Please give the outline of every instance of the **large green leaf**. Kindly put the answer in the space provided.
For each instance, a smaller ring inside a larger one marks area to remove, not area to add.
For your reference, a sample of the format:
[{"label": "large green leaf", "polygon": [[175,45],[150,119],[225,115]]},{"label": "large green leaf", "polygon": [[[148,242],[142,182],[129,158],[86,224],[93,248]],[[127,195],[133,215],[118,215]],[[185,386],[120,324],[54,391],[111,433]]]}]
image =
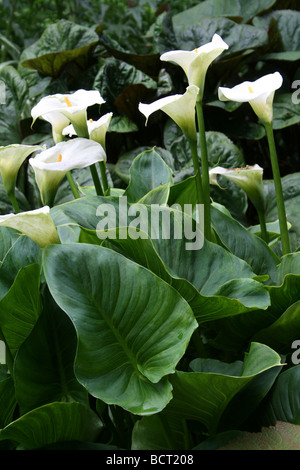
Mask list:
[{"label": "large green leaf", "polygon": [[33,264],[20,269],[11,287],[4,297],[0,301],[0,327],[6,343],[12,355],[15,355],[20,346],[29,335],[35,324],[40,314],[41,309],[40,290],[40,266],[37,264]]},{"label": "large green leaf", "polygon": [[0,229],[0,262],[2,263],[6,255],[12,247],[17,240],[19,239],[20,235],[16,230],[8,227],[1,226]]},{"label": "large green leaf", "polygon": [[271,34],[279,34],[280,40],[276,42],[277,47],[276,48],[277,51],[283,51],[287,52],[292,51],[299,51],[300,45],[300,39],[299,35],[300,27],[300,12],[295,10],[289,9],[291,10],[275,10],[265,14],[264,16],[257,17],[253,21],[254,25],[263,29],[270,29]]},{"label": "large green leaf", "polygon": [[[291,337],[296,340],[298,324],[297,306],[300,299],[300,252],[289,254],[283,257],[277,268],[276,276],[271,285],[266,286],[270,297],[270,305],[267,310],[248,313],[242,316],[228,318],[217,325],[218,333],[214,341],[217,347],[229,350],[234,350],[237,348],[242,348],[252,339],[258,337],[262,330],[262,335],[266,332],[265,339],[271,342],[276,347],[284,347],[284,351],[288,353],[288,343]],[[278,324],[283,326],[282,330],[277,327]]]},{"label": "large green leaf", "polygon": [[271,282],[276,282],[277,273],[276,268],[279,263],[279,259],[278,258],[262,239],[251,233],[231,216],[223,207],[214,203],[211,207],[211,212],[212,224],[222,243],[233,253],[240,258],[245,260],[252,268],[257,275],[269,274]]},{"label": "large green leaf", "polygon": [[[130,179],[130,169],[133,161],[137,156],[146,151],[151,151],[152,149],[151,147],[147,147],[143,146],[144,147],[137,147],[124,153],[118,160],[115,166],[115,171],[118,176],[127,184],[129,183]],[[165,162],[169,167],[173,169],[173,158],[171,154],[166,149],[156,146],[155,150]]]},{"label": "large green leaf", "polygon": [[25,413],[42,405],[52,402],[64,401],[68,402],[75,401],[88,405],[86,390],[79,384],[74,375],[73,365],[74,361],[77,341],[75,330],[69,318],[57,305],[46,290],[44,297],[44,308],[33,330],[21,346],[15,359],[13,373],[16,395],[21,414]]},{"label": "large green leaf", "polygon": [[81,441],[94,442],[97,438],[102,427],[102,423],[96,414],[89,408],[79,403],[60,403],[58,402],[45,405],[35,409],[24,415],[12,422],[0,431],[0,440],[4,440],[9,439],[27,449],[36,449],[59,442],[74,441]]},{"label": "large green leaf", "polygon": [[[230,280],[242,278],[250,278],[255,275],[247,263],[216,244],[206,242],[202,245],[201,230],[201,225],[195,229],[195,221],[190,229],[195,230],[195,234],[183,232],[181,237],[175,237],[175,231],[180,229],[184,222],[183,213],[167,207],[160,207],[135,204],[134,207],[141,212],[140,226],[141,231],[148,233],[158,254],[166,265],[169,271],[182,278],[186,279],[205,295],[213,294],[218,288]],[[103,219],[110,228],[129,225],[136,219],[135,215],[127,217],[130,205],[126,205],[126,199],[118,198],[99,198],[89,197],[74,201],[56,208],[52,213],[56,222],[72,221],[87,229],[101,231],[100,224],[102,213],[100,204],[105,204],[105,211],[110,207],[109,215]],[[194,239],[199,234],[196,246],[187,247],[187,243]],[[158,225],[152,222],[157,220],[158,216],[165,222]],[[124,218],[124,211],[128,221],[123,222]],[[191,218],[186,216],[186,225]],[[170,231],[166,230],[170,221]],[[223,275],[216,276],[221,270]],[[62,211],[66,216],[65,220]],[[121,224],[121,214],[123,219]]]},{"label": "large green leaf", "polygon": [[175,24],[187,25],[195,23],[203,17],[229,17],[237,19],[244,22],[247,22],[257,15],[269,9],[275,4],[276,0],[267,0],[261,1],[252,0],[245,2],[242,0],[206,0],[201,2],[195,6],[175,15],[173,19]]},{"label": "large green leaf", "polygon": [[25,67],[37,70],[43,75],[47,75],[53,77],[58,77],[65,66],[69,62],[81,60],[86,58],[91,48],[97,44],[98,40],[98,36],[92,29],[72,23],[71,21],[62,19],[56,23],[49,26],[41,36],[39,40],[22,52],[20,59],[20,63]]},{"label": "large green leaf", "polygon": [[220,420],[226,408],[234,397],[242,391],[253,380],[260,374],[272,368],[277,368],[282,367],[280,357],[277,353],[265,345],[257,343],[252,343],[249,351],[246,355],[240,375],[236,375],[236,367],[234,364],[234,375],[229,375],[228,370],[219,372],[212,371],[198,372],[185,372],[177,371],[171,379],[173,387],[173,399],[166,409],[166,413],[187,419],[199,421],[205,425],[210,435],[217,431]]},{"label": "large green leaf", "polygon": [[[217,276],[213,268],[209,275],[214,276],[214,282],[221,284],[213,293],[213,289],[217,286],[211,286],[211,292],[203,294],[189,281],[176,275],[173,270],[167,268],[147,234],[142,238],[137,239],[130,236],[130,229],[124,228],[122,235],[117,230],[117,238],[105,240],[102,245],[115,250],[150,270],[174,287],[187,301],[190,305],[199,324],[205,322],[239,314],[258,309],[266,309],[269,304],[269,295],[265,287],[260,283],[250,278],[236,279],[231,279],[224,283],[224,273],[226,268],[218,272]],[[80,236],[80,241],[95,244],[101,243],[94,231],[83,230]],[[208,250],[214,245],[210,245],[205,251],[204,257],[208,257],[210,264],[216,256],[216,252]],[[225,253],[221,250],[218,256],[222,257]],[[228,257],[227,261],[229,267],[230,261]],[[126,229],[129,232],[124,236]],[[234,277],[237,271],[233,271]]]},{"label": "large green leaf", "polygon": [[[141,214],[140,223],[142,227],[146,225],[147,234],[143,229],[137,232],[135,226],[129,225],[134,222],[134,217],[128,217],[127,228],[125,223],[120,223],[123,228],[120,232],[114,228],[118,226],[119,216],[119,210],[128,211],[131,205],[120,207],[121,201],[115,198],[91,198],[78,200],[55,209],[51,214],[58,224],[77,222],[82,228],[79,241],[87,243],[101,244],[106,237],[105,244],[110,247],[149,269],[174,287],[190,304],[199,322],[234,315],[258,308],[265,309],[269,304],[269,297],[264,287],[253,279],[255,275],[248,264],[218,245],[206,242],[195,249],[187,249],[187,243],[192,243],[184,235],[180,238],[172,238],[176,227],[182,227],[191,217],[171,208],[163,207],[146,206],[139,204],[135,205]],[[101,230],[98,224],[101,219],[95,216],[99,206],[99,202],[111,203],[106,209],[112,209],[116,216],[108,217],[108,231],[104,233],[104,226]],[[170,231],[164,236],[162,232],[152,233],[150,221],[155,214],[170,222]],[[193,220],[193,229],[197,235],[197,241],[201,241],[201,229],[196,227]]]},{"label": "large green leaf", "polygon": [[260,420],[263,425],[275,425],[276,421],[283,421],[298,424],[300,423],[300,403],[299,390],[300,370],[300,366],[297,365],[284,371],[279,375],[263,408],[259,408]]},{"label": "large green leaf", "polygon": [[167,202],[169,194],[169,190],[172,178],[172,171],[156,151],[153,149],[148,151],[144,151],[134,159],[130,168],[130,181],[124,195],[128,198],[128,202],[138,202],[138,201],[150,204],[153,203],[162,204]]},{"label": "large green leaf", "polygon": [[6,365],[0,365],[0,401],[1,405],[0,412],[0,428],[5,427],[12,419],[13,413],[16,406],[16,402],[14,388],[14,384],[13,380],[11,376],[7,371]]},{"label": "large green leaf", "polygon": [[15,238],[16,231],[1,231],[0,233],[5,237],[10,236],[14,237],[10,240],[7,240],[7,243],[11,243],[11,245],[8,249],[2,261],[0,268],[0,299],[6,294],[12,285],[20,269],[34,263],[38,263],[41,251],[40,247],[27,236],[21,235]]},{"label": "large green leaf", "polygon": [[79,382],[83,384],[91,394],[108,403],[113,403],[138,414],[150,414],[162,410],[171,398],[171,388],[166,375],[174,373],[176,365],[184,353],[192,333],[198,325],[189,306],[176,291],[149,271],[108,249],[92,245],[80,244],[48,247],[44,253],[44,272],[51,292],[58,305],[71,317],[78,335],[78,345],[75,363],[75,373]]},{"label": "large green leaf", "polygon": [[300,334],[300,301],[297,301],[288,308],[276,321],[266,328],[259,331],[253,338],[256,341],[262,342],[282,353],[287,353],[291,351],[291,345],[293,341],[298,339]]},{"label": "large green leaf", "polygon": [[279,94],[274,101],[273,106],[274,119],[273,120],[273,129],[282,129],[296,124],[300,122],[300,112],[299,107],[297,107],[293,101],[293,96],[289,93],[285,93],[283,94]]}]

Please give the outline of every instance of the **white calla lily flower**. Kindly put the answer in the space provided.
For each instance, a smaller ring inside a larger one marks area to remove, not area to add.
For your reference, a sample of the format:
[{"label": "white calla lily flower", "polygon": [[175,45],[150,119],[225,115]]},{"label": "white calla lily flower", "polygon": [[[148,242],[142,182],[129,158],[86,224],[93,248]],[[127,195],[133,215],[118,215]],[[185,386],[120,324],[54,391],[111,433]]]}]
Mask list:
[{"label": "white calla lily flower", "polygon": [[18,173],[21,166],[27,157],[34,152],[39,150],[43,150],[43,147],[34,145],[10,144],[12,145],[5,146],[0,147],[0,171],[3,184],[5,190],[8,195],[13,194],[15,187]]},{"label": "white calla lily flower", "polygon": [[52,125],[53,138],[56,143],[60,142],[63,139],[62,134],[63,129],[71,122],[76,130],[77,135],[81,137],[87,137],[86,132],[87,108],[95,104],[102,105],[105,101],[97,90],[86,90],[80,89],[75,92],[68,94],[56,94],[47,96],[41,99],[39,103],[31,109],[31,113],[34,123],[37,118],[41,117]]},{"label": "white calla lily flower", "polygon": [[160,58],[161,60],[175,63],[183,69],[187,77],[189,85],[196,85],[200,91],[198,96],[198,100],[202,100],[204,88],[205,79],[208,68],[215,59],[225,50],[229,48],[229,47],[218,34],[214,34],[212,41],[197,48],[191,51],[179,50],[170,51],[162,54]]},{"label": "white calla lily flower", "polygon": [[79,137],[67,142],[61,142],[50,148],[40,153],[34,158],[29,159],[29,162],[34,169],[36,181],[39,188],[43,204],[52,205],[58,186],[66,174],[73,169],[87,167],[101,161],[106,161],[106,154],[102,146],[97,142]]},{"label": "white calla lily flower", "polygon": [[280,88],[283,82],[283,78],[279,72],[268,74],[252,82],[246,81],[232,88],[219,87],[218,93],[220,101],[225,101],[248,102],[251,106],[253,110],[262,122],[268,124],[272,123],[273,117],[273,102],[275,91]]},{"label": "white calla lily flower", "polygon": [[24,234],[30,238],[43,248],[44,247],[50,244],[58,244],[60,241],[55,225],[51,217],[49,205],[42,208],[17,214],[8,214],[0,216],[0,226],[10,227]]},{"label": "white calla lily flower", "polygon": [[257,164],[240,168],[230,169],[219,167],[212,168],[209,172],[210,179],[210,183],[213,184],[218,185],[217,178],[218,175],[222,175],[235,183],[241,188],[245,191],[251,201],[258,210],[265,210],[265,202],[263,180],[263,169]]},{"label": "white calla lily flower", "polygon": [[178,94],[162,98],[150,104],[139,103],[139,111],[144,114],[146,118],[146,125],[150,115],[159,110],[164,112],[173,119],[175,123],[179,126],[186,136],[191,141],[197,141],[197,135],[195,119],[195,107],[199,90],[198,86],[192,85],[187,87],[185,94]]},{"label": "white calla lily flower", "polygon": [[[89,134],[89,138],[101,144],[105,150],[105,143],[106,133],[113,115],[113,113],[111,112],[102,116],[96,121],[89,119],[87,122],[87,126]],[[71,137],[77,134],[72,123],[62,130],[62,134]]]}]

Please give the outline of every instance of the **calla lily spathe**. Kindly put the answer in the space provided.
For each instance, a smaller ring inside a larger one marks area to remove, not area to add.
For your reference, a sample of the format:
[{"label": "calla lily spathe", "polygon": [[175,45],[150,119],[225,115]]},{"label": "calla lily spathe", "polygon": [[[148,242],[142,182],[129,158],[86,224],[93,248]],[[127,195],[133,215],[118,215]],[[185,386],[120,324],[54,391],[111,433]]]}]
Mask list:
[{"label": "calla lily spathe", "polygon": [[50,214],[50,209],[47,205],[42,208],[17,214],[8,214],[0,216],[0,226],[4,226],[12,228],[24,234],[30,238],[43,248],[50,244],[58,244],[60,241],[55,225]]},{"label": "calla lily spathe", "polygon": [[11,144],[11,145],[0,147],[0,171],[3,184],[5,190],[8,195],[13,194],[15,187],[18,173],[21,166],[27,157],[34,152],[39,150],[43,150],[43,147],[40,146],[15,144]]},{"label": "calla lily spathe", "polygon": [[167,61],[175,63],[183,69],[187,77],[189,85],[196,85],[199,89],[198,100],[201,100],[203,96],[204,87],[207,70],[211,63],[225,50],[229,48],[229,47],[218,34],[214,34],[212,41],[197,48],[191,51],[177,50],[167,52],[161,55],[160,59],[163,61]]},{"label": "calla lily spathe", "polygon": [[195,107],[199,90],[198,86],[192,85],[187,87],[185,94],[178,94],[162,98],[150,104],[139,103],[139,111],[144,114],[146,118],[146,125],[150,115],[159,110],[164,112],[173,119],[175,123],[179,126],[186,136],[189,141],[197,141],[197,135],[195,119]]},{"label": "calla lily spathe", "polygon": [[63,140],[62,132],[64,128],[68,126],[71,121],[79,137],[87,137],[87,113],[86,111],[89,106],[96,104],[100,105],[105,102],[97,90],[86,90],[80,89],[75,92],[68,94],[56,94],[47,96],[41,99],[39,103],[31,109],[31,114],[33,119],[33,123],[40,117],[49,122],[52,126],[53,140],[57,143]]},{"label": "calla lily spathe", "polygon": [[268,124],[272,123],[273,119],[273,102],[275,91],[280,88],[283,82],[283,78],[279,72],[274,72],[276,73],[268,74],[252,82],[246,81],[232,88],[219,87],[218,93],[220,101],[225,101],[248,102],[261,121]]},{"label": "calla lily spathe", "polygon": [[[87,126],[89,134],[89,138],[101,144],[105,150],[105,145],[106,133],[113,115],[113,113],[107,113],[99,118],[97,121],[90,119],[87,122]],[[73,125],[71,124],[65,128],[64,127],[62,134],[71,137],[77,135]]]},{"label": "calla lily spathe", "polygon": [[227,178],[235,183],[244,190],[258,211],[259,210],[265,210],[265,201],[263,181],[263,170],[258,164],[254,164],[256,165],[250,166],[251,165],[241,168],[229,169],[221,167],[212,168],[209,172],[210,179],[210,183],[218,185],[217,179],[217,175],[221,175]]},{"label": "calla lily spathe", "polygon": [[37,184],[39,188],[43,204],[48,205],[52,205],[58,186],[66,174],[73,169],[80,168],[84,168],[92,165],[100,161],[106,161],[106,154],[102,146],[95,141],[78,137],[66,142],[60,142],[53,147],[43,151],[34,158],[29,159],[30,164],[34,170]]}]

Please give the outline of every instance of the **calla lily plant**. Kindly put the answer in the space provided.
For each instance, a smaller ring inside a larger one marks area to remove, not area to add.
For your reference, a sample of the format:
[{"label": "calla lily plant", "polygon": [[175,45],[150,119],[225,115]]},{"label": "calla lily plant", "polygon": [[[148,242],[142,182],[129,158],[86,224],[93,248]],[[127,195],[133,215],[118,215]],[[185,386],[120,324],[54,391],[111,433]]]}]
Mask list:
[{"label": "calla lily plant", "polygon": [[37,105],[32,108],[31,113],[34,123],[37,118],[41,117],[52,125],[52,130],[54,142],[57,143],[63,140],[63,136],[62,132],[65,127],[72,123],[76,132],[79,137],[88,137],[87,122],[87,108],[95,104],[99,104],[100,105],[105,102],[97,90],[86,90],[80,89],[73,93],[67,94],[56,94],[47,96],[41,99]]},{"label": "calla lily plant", "polygon": [[[218,34],[214,34],[210,42],[200,46],[191,51],[177,50],[167,52],[161,55],[160,60],[172,62],[180,66],[184,71],[188,80],[189,86],[194,85],[198,87],[199,91],[197,97],[196,108],[199,133],[201,157],[202,174],[201,178],[202,194],[202,202],[204,203],[205,225],[205,235],[207,239],[211,239],[210,201],[209,165],[208,162],[207,147],[205,133],[205,129],[202,102],[207,71],[212,62],[225,50],[229,47]],[[196,171],[195,163],[197,158],[193,157],[194,165]]]},{"label": "calla lily plant", "polygon": [[33,158],[28,160],[34,170],[36,181],[40,191],[42,201],[44,205],[52,205],[56,193],[59,185],[66,174],[70,172],[72,169],[88,167],[100,161],[106,161],[106,154],[102,146],[98,143],[92,140],[81,138],[77,138],[66,142],[60,142],[53,147],[43,151]]},{"label": "calla lily plant", "polygon": [[197,195],[198,203],[203,203],[203,192],[197,150],[197,134],[195,116],[195,108],[199,91],[198,87],[194,85],[189,85],[184,94],[178,94],[162,98],[150,104],[140,103],[139,108],[140,112],[143,113],[146,118],[146,125],[150,115],[159,110],[164,112],[179,126],[186,137],[190,145],[196,177]]},{"label": "calla lily plant", "polygon": [[219,99],[222,101],[248,102],[265,127],[268,142],[275,189],[282,244],[283,254],[290,253],[290,245],[287,220],[279,167],[272,125],[273,121],[273,102],[275,91],[280,88],[283,82],[283,78],[279,72],[275,72],[264,76],[252,82],[246,81],[230,89],[225,87],[220,87],[218,91]]}]

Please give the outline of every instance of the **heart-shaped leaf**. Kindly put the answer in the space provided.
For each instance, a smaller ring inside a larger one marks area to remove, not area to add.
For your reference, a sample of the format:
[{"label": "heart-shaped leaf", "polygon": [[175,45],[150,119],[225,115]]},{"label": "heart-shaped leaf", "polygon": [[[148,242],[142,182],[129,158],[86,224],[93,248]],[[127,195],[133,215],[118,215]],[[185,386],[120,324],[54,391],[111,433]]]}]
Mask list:
[{"label": "heart-shaped leaf", "polygon": [[72,244],[58,247],[50,246],[44,252],[43,264],[47,283],[54,298],[58,304],[70,317],[73,322],[78,335],[78,344],[75,365],[75,373],[79,382],[83,384],[91,394],[108,403],[118,404],[136,414],[149,414],[157,412],[164,408],[171,398],[171,388],[166,375],[174,373],[176,364],[182,356],[197,323],[187,302],[171,287],[149,271],[106,248],[83,244],[76,245],[76,250]]}]

